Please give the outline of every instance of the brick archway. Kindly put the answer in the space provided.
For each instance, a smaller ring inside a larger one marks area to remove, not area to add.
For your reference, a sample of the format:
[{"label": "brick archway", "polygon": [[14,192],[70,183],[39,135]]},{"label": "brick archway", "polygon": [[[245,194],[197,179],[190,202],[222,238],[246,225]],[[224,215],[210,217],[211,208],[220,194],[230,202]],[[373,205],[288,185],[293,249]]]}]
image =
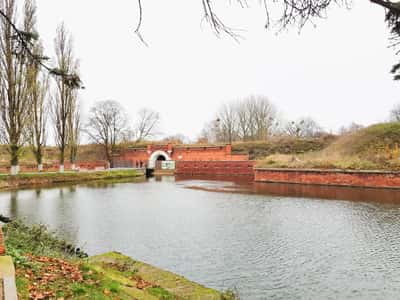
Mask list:
[{"label": "brick archway", "polygon": [[154,169],[156,165],[156,161],[160,159],[158,158],[162,157],[164,160],[169,161],[171,160],[170,156],[164,151],[159,150],[154,152],[153,152],[150,157],[148,161],[148,168],[153,169]]}]

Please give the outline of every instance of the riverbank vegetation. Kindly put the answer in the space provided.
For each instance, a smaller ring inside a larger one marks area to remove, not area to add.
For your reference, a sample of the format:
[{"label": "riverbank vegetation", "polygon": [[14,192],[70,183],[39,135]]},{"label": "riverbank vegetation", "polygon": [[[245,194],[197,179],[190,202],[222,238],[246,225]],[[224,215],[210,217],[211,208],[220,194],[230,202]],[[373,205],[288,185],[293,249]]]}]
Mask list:
[{"label": "riverbank vegetation", "polygon": [[91,181],[113,180],[133,178],[139,178],[144,176],[144,174],[137,170],[127,169],[125,170],[110,170],[104,171],[82,172],[65,172],[61,173],[57,172],[39,173],[21,173],[15,176],[4,174],[0,174],[0,189],[19,188],[37,186],[43,186],[68,183],[79,183]]},{"label": "riverbank vegetation", "polygon": [[238,298],[233,292],[222,293],[202,286],[170,272],[164,271],[144,263],[132,259],[119,253],[112,252],[97,256],[87,258],[85,253],[59,238],[53,233],[49,232],[45,226],[41,225],[28,226],[20,221],[14,221],[3,227],[8,255],[12,256],[16,267],[16,280],[19,299],[122,299],[144,299],[148,300],[165,299],[214,299],[233,300]]},{"label": "riverbank vegetation", "polygon": [[350,133],[342,135],[325,148],[318,151],[312,151],[302,154],[295,153],[287,154],[278,152],[268,156],[258,162],[257,167],[309,168],[332,169],[376,170],[400,170],[400,122],[392,122],[373,125],[369,127],[360,129]]}]

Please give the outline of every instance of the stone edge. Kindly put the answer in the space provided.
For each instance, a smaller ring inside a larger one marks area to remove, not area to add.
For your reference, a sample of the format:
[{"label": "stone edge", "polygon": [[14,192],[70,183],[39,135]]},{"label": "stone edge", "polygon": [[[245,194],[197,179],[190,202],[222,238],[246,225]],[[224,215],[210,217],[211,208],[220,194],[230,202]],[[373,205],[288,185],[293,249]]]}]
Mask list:
[{"label": "stone edge", "polygon": [[2,292],[2,296],[3,296],[1,300],[18,300],[16,285],[15,274],[15,270],[12,258],[11,256],[6,256],[6,250],[4,240],[4,236],[2,228],[0,228],[0,276]]}]

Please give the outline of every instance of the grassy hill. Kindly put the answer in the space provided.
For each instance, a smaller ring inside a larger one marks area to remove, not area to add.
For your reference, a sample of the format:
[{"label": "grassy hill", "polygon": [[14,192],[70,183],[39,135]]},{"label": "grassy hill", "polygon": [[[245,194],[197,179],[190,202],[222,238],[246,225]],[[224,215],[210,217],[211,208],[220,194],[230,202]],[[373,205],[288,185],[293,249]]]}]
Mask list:
[{"label": "grassy hill", "polygon": [[388,123],[376,124],[351,134],[341,136],[324,149],[307,153],[295,155],[274,154],[266,157],[259,162],[257,166],[264,167],[280,167],[303,168],[321,168],[352,169],[359,170],[363,169],[370,170],[380,170],[384,169],[391,170],[400,170],[400,121],[393,123]]},{"label": "grassy hill", "polygon": [[312,151],[318,151],[324,149],[334,141],[336,140],[336,137],[332,135],[326,135],[316,138],[305,138],[283,137],[274,137],[266,141],[244,142],[236,142],[232,144],[232,149],[234,154],[249,154],[251,159],[262,159],[267,156],[279,153],[280,154],[300,154]]}]

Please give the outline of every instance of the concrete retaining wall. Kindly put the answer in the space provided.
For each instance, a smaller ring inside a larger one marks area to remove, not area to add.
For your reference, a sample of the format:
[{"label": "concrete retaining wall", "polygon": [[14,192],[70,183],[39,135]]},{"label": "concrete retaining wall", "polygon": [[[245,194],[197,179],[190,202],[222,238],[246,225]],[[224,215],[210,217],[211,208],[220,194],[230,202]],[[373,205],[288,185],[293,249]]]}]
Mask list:
[{"label": "concrete retaining wall", "polygon": [[5,256],[6,248],[5,249],[4,238],[3,233],[0,227],[0,283],[1,281],[0,288],[0,295],[1,299],[8,300],[18,300],[17,293],[15,275],[15,270],[12,258],[9,256]]}]

